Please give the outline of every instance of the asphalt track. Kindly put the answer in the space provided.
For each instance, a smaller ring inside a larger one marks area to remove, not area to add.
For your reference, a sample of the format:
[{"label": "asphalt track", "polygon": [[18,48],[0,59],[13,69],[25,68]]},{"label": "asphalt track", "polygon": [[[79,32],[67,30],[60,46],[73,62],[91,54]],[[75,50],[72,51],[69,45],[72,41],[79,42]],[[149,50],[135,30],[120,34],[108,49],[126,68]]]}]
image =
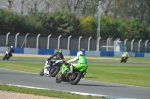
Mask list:
[{"label": "asphalt track", "polygon": [[[59,83],[59,84],[55,82],[55,77],[41,76],[40,76],[37,74],[23,72],[12,70],[4,69],[0,68],[0,83],[2,83],[16,85],[30,87],[42,88],[50,90],[53,90],[62,91],[75,93],[92,95],[95,96],[104,96],[108,98],[119,99],[150,99],[150,88],[144,87],[135,86],[131,86],[119,84],[115,84],[111,83],[103,82],[90,81],[81,79],[81,81],[76,85],[70,85],[69,83],[63,82]],[[31,62],[28,60],[9,60],[11,61],[18,62],[22,61]],[[149,65],[149,63],[140,63],[144,65]],[[130,63],[133,64],[140,64],[138,63]],[[118,63],[115,64],[119,64],[119,61]],[[107,64],[109,63],[108,61]],[[111,61],[110,63],[112,64]],[[104,63],[106,63],[105,61]],[[128,64],[130,64],[129,62]],[[32,61],[33,63],[33,60]]]}]

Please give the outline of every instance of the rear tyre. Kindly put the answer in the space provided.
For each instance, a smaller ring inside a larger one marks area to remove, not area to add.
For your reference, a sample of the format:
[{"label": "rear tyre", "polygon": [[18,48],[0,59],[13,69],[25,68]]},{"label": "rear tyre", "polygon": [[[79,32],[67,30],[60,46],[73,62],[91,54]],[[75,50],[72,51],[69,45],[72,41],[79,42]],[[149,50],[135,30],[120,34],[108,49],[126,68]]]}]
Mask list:
[{"label": "rear tyre", "polygon": [[126,57],[124,60],[124,63],[126,63],[127,59]]},{"label": "rear tyre", "polygon": [[44,69],[42,69],[39,74],[41,76],[45,75],[44,74]]},{"label": "rear tyre", "polygon": [[80,81],[82,75],[79,71],[75,71],[77,72],[74,72],[72,76],[70,78],[70,84],[75,85]]}]

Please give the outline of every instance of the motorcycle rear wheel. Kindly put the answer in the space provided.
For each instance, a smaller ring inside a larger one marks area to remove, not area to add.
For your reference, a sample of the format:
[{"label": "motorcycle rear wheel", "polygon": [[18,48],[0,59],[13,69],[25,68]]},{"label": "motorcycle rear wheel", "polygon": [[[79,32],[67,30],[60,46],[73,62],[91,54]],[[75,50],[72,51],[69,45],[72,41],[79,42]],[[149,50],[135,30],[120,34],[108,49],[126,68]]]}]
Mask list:
[{"label": "motorcycle rear wheel", "polygon": [[55,66],[54,70],[52,71],[50,71],[50,75],[51,77],[55,77],[58,73],[60,69],[60,67],[59,66]]},{"label": "motorcycle rear wheel", "polygon": [[7,57],[7,60],[9,60],[10,56],[9,54]]},{"label": "motorcycle rear wheel", "polygon": [[74,78],[70,77],[70,84],[75,85],[79,82],[82,76],[80,72],[78,71],[77,71],[73,73],[73,77]]}]

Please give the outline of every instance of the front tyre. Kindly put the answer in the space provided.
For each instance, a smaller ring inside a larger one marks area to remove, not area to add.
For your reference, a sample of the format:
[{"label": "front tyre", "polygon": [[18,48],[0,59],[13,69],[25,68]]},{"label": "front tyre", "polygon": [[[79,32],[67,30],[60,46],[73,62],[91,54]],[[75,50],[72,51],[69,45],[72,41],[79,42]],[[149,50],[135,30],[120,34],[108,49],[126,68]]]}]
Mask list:
[{"label": "front tyre", "polygon": [[56,83],[60,83],[62,80],[62,74],[58,74],[60,75],[56,76]]},{"label": "front tyre", "polygon": [[82,76],[80,72],[78,71],[74,72],[70,77],[70,84],[75,85],[79,82]]},{"label": "front tyre", "polygon": [[5,60],[7,56],[7,54],[5,54],[5,57],[4,55],[3,60]]}]

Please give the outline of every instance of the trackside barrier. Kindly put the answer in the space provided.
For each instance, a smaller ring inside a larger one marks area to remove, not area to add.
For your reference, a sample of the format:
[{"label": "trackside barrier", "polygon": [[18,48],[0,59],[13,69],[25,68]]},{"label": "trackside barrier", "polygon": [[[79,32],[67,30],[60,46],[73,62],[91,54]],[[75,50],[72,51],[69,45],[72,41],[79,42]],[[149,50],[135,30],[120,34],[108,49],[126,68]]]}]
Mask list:
[{"label": "trackside barrier", "polygon": [[[26,54],[41,54],[45,55],[43,54],[51,55],[55,53],[56,51],[57,53],[57,48],[56,50],[54,49],[44,49],[28,48],[14,48],[15,53]],[[112,52],[108,51],[110,52],[104,51],[87,51],[83,50],[83,54],[86,56],[95,56],[100,57],[100,56],[115,57],[121,57],[124,52],[116,52],[110,51]],[[128,51],[129,57],[141,57],[150,58],[150,53],[143,53],[135,52],[137,53],[129,52]],[[76,55],[78,51],[79,50],[63,50],[63,54],[67,56],[76,56]],[[0,53],[5,53],[8,49],[8,47],[4,46],[0,46]]]},{"label": "trackside barrier", "polygon": [[6,47],[0,46],[0,53],[5,53],[8,49],[8,47]]},{"label": "trackside barrier", "polygon": [[135,53],[135,57],[144,57],[144,53]]},{"label": "trackside barrier", "polygon": [[38,54],[38,50],[40,49],[30,48],[24,48],[24,54]]},{"label": "trackside barrier", "polygon": [[52,49],[39,49],[38,52],[38,54],[54,54],[54,50]]},{"label": "trackside barrier", "polygon": [[100,55],[100,51],[86,51],[86,56],[95,56],[99,57]]},{"label": "trackside barrier", "polygon": [[14,52],[17,53],[25,54],[24,53],[24,48],[14,48]]},{"label": "trackside barrier", "polygon": [[144,53],[144,57],[146,58],[150,58],[150,53]]},{"label": "trackside barrier", "polygon": [[130,58],[131,57],[135,57],[135,53],[131,52],[128,52]]},{"label": "trackside barrier", "polygon": [[100,56],[109,56],[114,57],[114,52],[108,51],[101,51]]}]

